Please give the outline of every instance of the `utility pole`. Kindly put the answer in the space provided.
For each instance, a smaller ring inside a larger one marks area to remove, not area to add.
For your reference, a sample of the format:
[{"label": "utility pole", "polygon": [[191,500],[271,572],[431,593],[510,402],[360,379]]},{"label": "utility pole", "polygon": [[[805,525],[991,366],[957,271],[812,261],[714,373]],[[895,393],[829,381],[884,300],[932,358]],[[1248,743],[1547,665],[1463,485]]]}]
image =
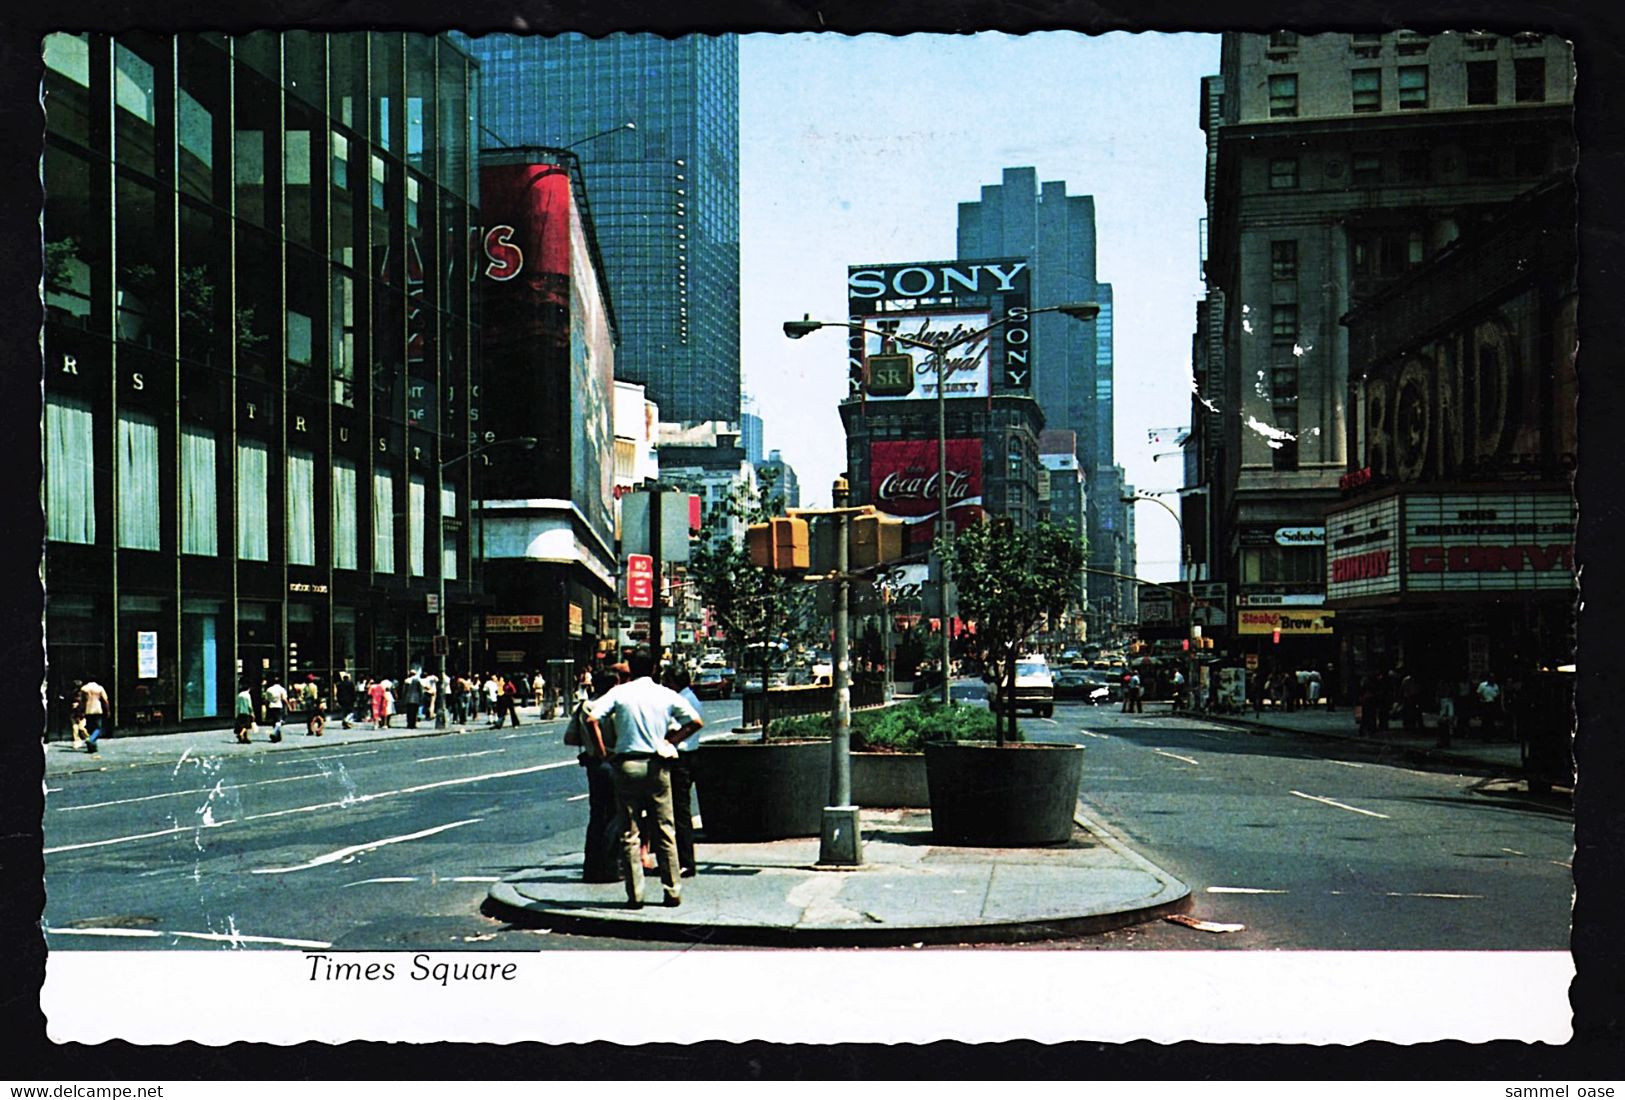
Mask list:
[{"label": "utility pole", "polygon": [[661,582],[663,574],[661,515],[663,508],[663,487],[658,481],[650,487],[648,517],[648,526],[653,575],[652,596],[649,614],[649,638],[650,652],[655,662],[657,683],[661,669],[661,658],[663,647]]},{"label": "utility pole", "polygon": [[850,591],[848,529],[849,482],[840,475],[833,484],[833,521],[835,525],[835,589],[833,595],[834,641],[833,645],[834,727],[831,739],[830,803],[823,810],[819,864],[832,866],[855,866],[863,864],[859,808],[852,804],[850,774],[850,738],[851,704],[848,605]]}]

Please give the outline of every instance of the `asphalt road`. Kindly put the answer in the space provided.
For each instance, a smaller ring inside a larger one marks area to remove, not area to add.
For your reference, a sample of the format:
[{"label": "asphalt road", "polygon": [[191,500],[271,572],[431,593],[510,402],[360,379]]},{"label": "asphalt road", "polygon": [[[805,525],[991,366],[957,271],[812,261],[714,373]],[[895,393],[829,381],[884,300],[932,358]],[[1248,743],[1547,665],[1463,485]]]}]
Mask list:
[{"label": "asphalt road", "polygon": [[[48,942],[52,949],[281,947],[383,950],[633,948],[646,944],[518,930],[478,913],[491,881],[579,848],[587,813],[585,781],[557,721],[507,730],[204,759],[67,775],[52,780],[46,812]],[[1123,715],[1115,708],[1062,702],[1053,719],[1022,719],[1029,737],[1087,745],[1083,801],[1091,816],[1192,887],[1195,917],[1243,929],[1217,934],[1160,922],[1045,947],[1208,949],[1566,949],[1573,823],[1564,809],[1473,777],[1414,770],[1323,741],[1261,735],[1167,714]],[[707,703],[709,727],[720,732],[736,724],[739,702]],[[956,684],[955,695],[973,701],[982,688]]]}]

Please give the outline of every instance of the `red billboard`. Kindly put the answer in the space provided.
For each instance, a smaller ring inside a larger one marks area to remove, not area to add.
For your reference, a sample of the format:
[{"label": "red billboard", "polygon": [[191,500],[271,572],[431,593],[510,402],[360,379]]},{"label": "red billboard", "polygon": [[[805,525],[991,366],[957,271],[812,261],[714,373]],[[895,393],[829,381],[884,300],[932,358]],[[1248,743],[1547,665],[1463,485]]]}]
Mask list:
[{"label": "red billboard", "polygon": [[[933,439],[877,442],[871,444],[869,499],[879,510],[904,520],[909,526],[911,545],[927,544],[935,535],[940,496],[938,485],[938,442]],[[983,514],[983,481],[982,442],[978,439],[949,439],[947,443],[947,486],[949,517],[956,526],[976,521]]]}]

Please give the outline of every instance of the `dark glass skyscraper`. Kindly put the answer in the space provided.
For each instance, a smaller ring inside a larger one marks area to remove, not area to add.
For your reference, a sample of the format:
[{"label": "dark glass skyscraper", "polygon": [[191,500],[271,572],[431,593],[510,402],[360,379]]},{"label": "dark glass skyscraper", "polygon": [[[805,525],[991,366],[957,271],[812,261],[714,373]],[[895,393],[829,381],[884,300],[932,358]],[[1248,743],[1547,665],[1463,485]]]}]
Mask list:
[{"label": "dark glass skyscraper", "polygon": [[[1089,564],[1100,570],[1132,573],[1133,539],[1123,540],[1127,526],[1122,499],[1123,471],[1115,466],[1113,436],[1112,285],[1097,281],[1094,197],[1067,194],[1064,181],[1046,181],[1040,187],[1033,167],[1004,168],[1001,184],[983,186],[981,200],[959,204],[958,257],[962,260],[1011,256],[1027,257],[1031,265],[1033,306],[1092,300],[1100,304],[1098,319],[1084,324],[1059,313],[1033,317],[1033,393],[1044,413],[1045,429],[1075,432],[1079,464],[1085,473]],[[1114,599],[1113,579],[1102,572],[1088,576],[1092,631],[1106,628],[1105,603]]]},{"label": "dark glass skyscraper", "polygon": [[695,35],[670,40],[647,34],[614,34],[599,40],[570,34],[549,37],[501,35],[462,38],[481,65],[483,145],[577,146],[621,334],[616,377],[644,384],[666,421],[740,420],[739,313],[738,38]]}]

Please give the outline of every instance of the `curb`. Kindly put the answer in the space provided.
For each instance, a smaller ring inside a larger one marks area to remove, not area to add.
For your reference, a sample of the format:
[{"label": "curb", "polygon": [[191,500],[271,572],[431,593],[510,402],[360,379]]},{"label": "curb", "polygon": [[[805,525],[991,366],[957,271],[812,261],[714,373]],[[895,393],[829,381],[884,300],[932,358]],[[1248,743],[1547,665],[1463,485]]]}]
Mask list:
[{"label": "curb", "polygon": [[[1448,764],[1466,773],[1498,777],[1508,774],[1508,766],[1441,749],[1405,746],[1383,740],[1301,728],[1287,728],[1251,721],[1237,716],[1187,712],[1175,712],[1180,717],[1195,718],[1236,727],[1268,736],[1292,735],[1350,744],[1395,753],[1410,761]],[[1522,766],[1511,766],[1511,772],[1519,776],[1525,774]]]},{"label": "curb", "polygon": [[1079,809],[1074,813],[1074,824],[1159,883],[1157,891],[1127,909],[1060,918],[1030,919],[951,925],[796,929],[792,927],[761,925],[693,925],[620,916],[585,916],[558,909],[539,908],[522,897],[506,881],[492,884],[479,912],[519,927],[544,927],[561,932],[658,942],[705,943],[759,947],[880,947],[930,943],[936,945],[1025,943],[1112,931],[1190,908],[1190,887],[1129,848]]}]

